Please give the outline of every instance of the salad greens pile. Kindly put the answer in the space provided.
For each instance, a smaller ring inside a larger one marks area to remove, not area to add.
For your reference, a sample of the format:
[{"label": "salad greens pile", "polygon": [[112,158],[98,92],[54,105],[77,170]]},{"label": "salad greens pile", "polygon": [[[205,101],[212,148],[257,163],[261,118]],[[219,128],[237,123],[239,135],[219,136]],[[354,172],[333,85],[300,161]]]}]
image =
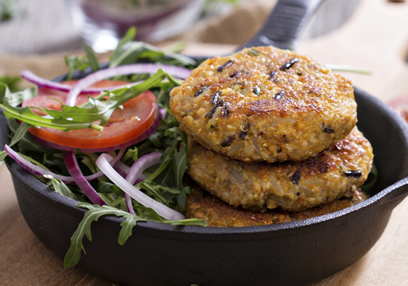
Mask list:
[{"label": "salad greens pile", "polygon": [[[28,130],[32,126],[50,127],[66,131],[83,128],[91,128],[103,132],[104,126],[115,109],[122,107],[123,103],[149,90],[156,96],[159,107],[167,111],[158,128],[146,139],[127,148],[120,162],[130,166],[142,156],[155,152],[162,153],[160,163],[147,168],[143,174],[148,178],[136,184],[136,187],[155,200],[169,207],[182,211],[186,200],[186,195],[193,191],[182,183],[186,168],[187,136],[179,127],[178,122],[170,115],[169,102],[169,93],[174,86],[178,85],[178,81],[162,70],[154,74],[141,74],[117,77],[116,80],[135,81],[144,80],[141,84],[105,92],[95,98],[89,98],[89,102],[82,106],[63,106],[63,111],[41,108],[50,116],[39,116],[28,107],[19,107],[23,101],[37,96],[38,88],[34,87],[19,91],[11,92],[6,84],[0,84],[0,107],[8,119],[11,141],[9,145],[26,160],[42,168],[64,176],[70,176],[64,161],[63,151],[39,144],[32,137]],[[204,221],[196,219],[168,220],[160,216],[153,209],[146,207],[132,199],[132,204],[135,214],[129,213],[126,204],[125,193],[104,175],[89,183],[107,205],[101,206],[92,204],[82,190],[75,184],[68,184],[50,175],[36,176],[55,191],[78,202],[77,207],[88,209],[84,217],[71,239],[71,246],[65,258],[64,265],[69,268],[77,264],[84,249],[82,242],[85,235],[91,241],[91,224],[103,216],[115,216],[124,218],[118,240],[119,244],[123,245],[132,233],[132,229],[138,222],[151,221],[176,225],[206,225]],[[110,60],[109,67],[145,62],[168,64],[191,68],[197,64],[190,58],[162,51],[147,44],[133,41],[136,31],[132,27],[122,39]],[[66,79],[71,79],[77,70],[87,73],[99,70],[100,66],[91,48],[85,46],[86,57],[65,57],[69,70]],[[82,173],[86,176],[98,173],[96,162],[99,154],[91,153],[84,153],[77,149],[75,153]],[[9,155],[3,150],[0,154],[0,162]],[[115,157],[118,151],[109,151],[110,156]]]}]

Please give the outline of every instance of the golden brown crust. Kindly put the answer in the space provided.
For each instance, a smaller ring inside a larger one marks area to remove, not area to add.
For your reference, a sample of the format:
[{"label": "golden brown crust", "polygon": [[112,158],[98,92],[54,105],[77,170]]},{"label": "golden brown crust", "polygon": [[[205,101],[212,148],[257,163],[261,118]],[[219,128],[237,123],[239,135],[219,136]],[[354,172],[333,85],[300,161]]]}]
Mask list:
[{"label": "golden brown crust", "polygon": [[278,210],[271,210],[262,213],[258,212],[253,212],[240,208],[236,208],[222,201],[203,190],[195,184],[189,181],[188,185],[194,189],[194,193],[187,196],[185,212],[187,218],[194,218],[203,219],[209,226],[218,227],[242,227],[274,224],[295,221],[319,216],[335,212],[356,204],[368,198],[367,195],[360,190],[356,190],[351,197],[347,197],[301,212],[290,212]]},{"label": "golden brown crust", "polygon": [[[178,87],[174,88],[171,93],[170,105],[172,114],[180,123],[181,128],[204,147],[242,161],[264,161],[271,162],[291,160],[299,161],[316,155],[347,135],[357,123],[356,106],[351,82],[338,75],[334,75],[330,70],[306,57],[293,52],[272,47],[258,47],[244,50],[227,57],[218,57],[206,60]],[[297,61],[288,68],[281,68],[293,59]]]},{"label": "golden brown crust", "polygon": [[241,206],[246,209],[258,211],[269,209],[279,208],[290,211],[300,211],[335,200],[349,194],[364,183],[371,169],[373,158],[372,147],[368,141],[356,127],[347,137],[328,149],[321,152],[316,156],[300,162],[268,163],[248,163],[232,159],[204,148],[190,140],[187,162],[188,167],[187,173],[202,187],[222,200],[236,207]]}]

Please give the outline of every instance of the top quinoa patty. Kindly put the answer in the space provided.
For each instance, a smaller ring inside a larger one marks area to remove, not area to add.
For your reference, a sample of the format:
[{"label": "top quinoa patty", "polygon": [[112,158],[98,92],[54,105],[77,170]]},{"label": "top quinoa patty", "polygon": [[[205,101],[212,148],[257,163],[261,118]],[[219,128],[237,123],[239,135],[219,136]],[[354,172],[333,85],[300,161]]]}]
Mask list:
[{"label": "top quinoa patty", "polygon": [[180,123],[180,127],[202,146],[235,159],[246,161],[265,161],[269,162],[300,161],[314,156],[347,136],[357,123],[356,104],[351,83],[340,75],[333,74],[330,70],[307,57],[288,50],[282,50],[270,46],[245,49],[226,57],[217,57],[204,61],[200,66],[193,70],[190,76],[171,92],[170,105],[172,114]]}]

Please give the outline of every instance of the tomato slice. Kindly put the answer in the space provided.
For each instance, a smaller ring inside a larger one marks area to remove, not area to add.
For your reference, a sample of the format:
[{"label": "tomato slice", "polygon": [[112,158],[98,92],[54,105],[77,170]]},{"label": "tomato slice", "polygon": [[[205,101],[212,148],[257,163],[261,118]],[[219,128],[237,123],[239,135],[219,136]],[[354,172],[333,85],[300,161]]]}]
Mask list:
[{"label": "tomato slice", "polygon": [[[123,109],[119,108],[114,111],[101,134],[99,131],[88,128],[84,129],[65,131],[45,127],[37,128],[33,127],[29,129],[30,133],[40,138],[49,142],[64,146],[83,149],[90,149],[105,148],[123,144],[130,141],[144,133],[153,123],[155,115],[156,97],[151,91],[146,91],[137,97],[130,100],[123,105]],[[62,105],[54,99],[64,102],[66,98],[66,94],[59,94],[61,95],[40,96],[26,100],[22,106],[40,106],[51,109],[60,110]],[[79,96],[76,104],[84,103],[82,99],[87,99],[87,96]],[[32,109],[36,114],[43,115],[38,110]],[[119,85],[116,81],[113,85]]]}]

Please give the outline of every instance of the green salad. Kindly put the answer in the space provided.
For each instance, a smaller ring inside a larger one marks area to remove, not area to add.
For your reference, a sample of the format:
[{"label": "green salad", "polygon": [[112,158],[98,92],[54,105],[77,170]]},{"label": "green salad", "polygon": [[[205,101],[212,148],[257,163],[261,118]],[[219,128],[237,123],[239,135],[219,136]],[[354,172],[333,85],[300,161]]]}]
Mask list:
[{"label": "green salad", "polygon": [[[118,240],[119,244],[123,245],[132,233],[132,228],[140,221],[152,221],[176,225],[191,225],[206,226],[205,222],[198,219],[186,219],[183,214],[186,195],[193,191],[182,183],[186,167],[187,137],[169,111],[169,91],[183,79],[189,75],[196,62],[187,57],[162,51],[143,42],[134,42],[135,30],[131,28],[121,41],[111,57],[109,65],[102,69],[91,49],[85,46],[86,57],[65,57],[70,72],[58,82],[40,78],[28,71],[22,71],[22,77],[36,84],[33,88],[11,92],[7,85],[0,83],[0,107],[7,118],[10,130],[10,142],[0,154],[1,161],[9,156],[55,191],[78,202],[77,206],[88,210],[71,239],[71,246],[64,260],[65,267],[72,267],[78,263],[84,248],[82,242],[85,235],[91,241],[91,224],[103,216],[112,215],[124,218]],[[82,71],[81,79],[73,81],[73,75]]]}]

